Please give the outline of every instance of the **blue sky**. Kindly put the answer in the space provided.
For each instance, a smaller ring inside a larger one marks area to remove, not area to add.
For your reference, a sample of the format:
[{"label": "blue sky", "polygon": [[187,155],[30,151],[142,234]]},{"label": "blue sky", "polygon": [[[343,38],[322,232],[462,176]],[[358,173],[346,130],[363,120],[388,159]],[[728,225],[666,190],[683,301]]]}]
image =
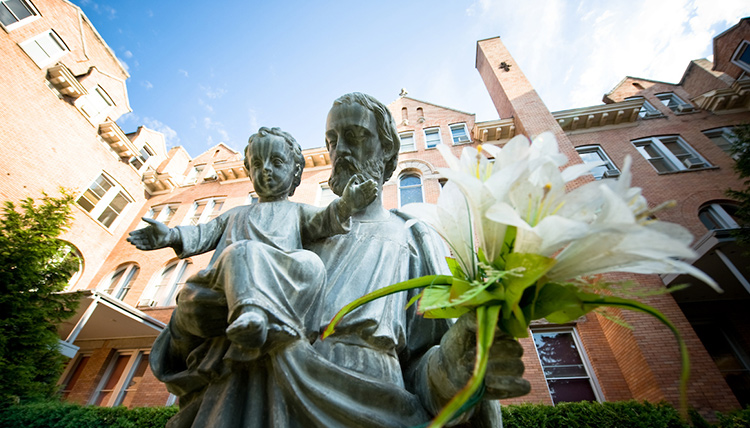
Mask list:
[{"label": "blue sky", "polygon": [[677,83],[690,60],[711,56],[712,38],[750,13],[750,2],[739,0],[635,0],[624,2],[588,0],[526,0],[522,2],[481,0],[429,1],[224,1],[71,0],[80,6],[131,74],[128,84],[132,112],[117,120],[125,132],[133,132],[140,124],[165,133],[168,146],[183,145],[193,158],[221,141],[239,151],[259,126],[278,126],[294,135],[304,148],[321,147],[323,140],[326,114],[335,98],[349,91],[367,92],[387,104],[396,99],[402,87],[413,97],[476,114],[479,121],[498,118],[474,65],[476,41],[499,35],[551,111],[600,104],[603,95],[627,75]]}]

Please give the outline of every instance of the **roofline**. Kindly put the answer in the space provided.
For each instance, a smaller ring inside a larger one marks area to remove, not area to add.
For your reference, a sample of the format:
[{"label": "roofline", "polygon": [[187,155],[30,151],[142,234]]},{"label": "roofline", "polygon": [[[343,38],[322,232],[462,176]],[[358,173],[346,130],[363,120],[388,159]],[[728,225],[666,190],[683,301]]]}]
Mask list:
[{"label": "roofline", "polygon": [[476,113],[473,113],[467,112],[453,108],[444,106],[430,102],[422,100],[407,96],[403,96],[398,98],[387,105],[390,105],[394,103],[400,99],[407,98],[411,100],[441,108],[446,109],[464,114],[476,116]]},{"label": "roofline", "polygon": [[124,68],[122,64],[114,52],[106,42],[91,21],[83,11],[80,7],[74,4],[69,0],[63,0],[63,1],[77,10],[79,14],[79,17],[83,18],[89,25],[92,30],[101,43],[102,43],[107,51],[113,58],[117,64],[126,76],[126,78],[131,77],[128,71]]}]

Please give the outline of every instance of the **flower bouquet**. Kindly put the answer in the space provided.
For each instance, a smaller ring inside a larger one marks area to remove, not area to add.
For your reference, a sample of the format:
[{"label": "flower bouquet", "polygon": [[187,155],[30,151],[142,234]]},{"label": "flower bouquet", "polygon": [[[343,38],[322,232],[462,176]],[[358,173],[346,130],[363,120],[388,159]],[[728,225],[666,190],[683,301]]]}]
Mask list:
[{"label": "flower bouquet", "polygon": [[[696,268],[677,259],[694,256],[689,246],[693,236],[680,225],[655,220],[652,214],[664,206],[650,209],[639,188],[631,188],[630,157],[625,159],[623,171],[618,180],[594,181],[567,192],[566,184],[588,173],[596,164],[577,164],[560,171],[568,161],[551,133],[544,133],[531,142],[524,136],[515,137],[501,148],[493,145],[464,148],[460,160],[455,157],[448,146],[437,147],[450,167],[439,171],[448,179],[436,204],[409,204],[401,210],[431,225],[450,247],[453,257],[447,259],[451,275],[430,275],[391,285],[364,296],[341,309],[324,332],[323,338],[333,333],[334,327],[346,314],[359,306],[386,295],[414,288],[424,288],[409,304],[417,303],[418,313],[427,318],[455,318],[474,310],[477,318],[475,367],[469,382],[439,413],[429,426],[440,427],[448,423],[481,388],[496,327],[516,338],[527,337],[531,320],[544,319],[553,323],[570,322],[598,308],[610,307],[644,312],[655,317],[672,331],[679,344],[682,362],[681,391],[683,409],[689,368],[687,348],[675,326],[656,309],[627,296],[619,296],[597,279],[596,275],[608,272],[626,272],[646,274],[669,273],[687,273],[721,291],[712,279]],[[489,153],[495,160],[487,159],[481,151]]]}]

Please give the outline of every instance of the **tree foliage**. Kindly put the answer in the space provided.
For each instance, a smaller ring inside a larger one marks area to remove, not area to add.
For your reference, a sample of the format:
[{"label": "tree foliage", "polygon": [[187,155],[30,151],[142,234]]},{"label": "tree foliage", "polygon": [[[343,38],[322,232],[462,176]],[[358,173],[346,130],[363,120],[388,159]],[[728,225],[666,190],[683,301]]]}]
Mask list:
[{"label": "tree foliage", "polygon": [[732,189],[727,191],[727,195],[733,198],[740,204],[736,215],[739,218],[742,228],[738,230],[735,235],[739,244],[745,246],[750,246],[750,124],[744,124],[733,128],[737,139],[733,142],[732,149],[732,154],[736,161],[734,168],[742,181],[743,189],[739,190]]},{"label": "tree foliage", "polygon": [[38,204],[31,198],[20,201],[18,209],[13,202],[5,201],[0,220],[0,407],[15,402],[32,400],[53,396],[56,391],[55,385],[61,373],[64,360],[58,349],[58,337],[55,325],[72,315],[77,302],[77,295],[59,293],[66,287],[71,276],[78,268],[79,262],[68,244],[58,238],[70,222],[73,196],[64,191],[58,199],[45,195]]}]

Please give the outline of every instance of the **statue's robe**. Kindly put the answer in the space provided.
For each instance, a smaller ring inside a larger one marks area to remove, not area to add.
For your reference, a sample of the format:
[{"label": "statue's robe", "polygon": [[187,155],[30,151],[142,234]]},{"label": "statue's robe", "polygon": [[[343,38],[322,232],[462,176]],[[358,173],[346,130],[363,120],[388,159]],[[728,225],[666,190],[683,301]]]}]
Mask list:
[{"label": "statue's robe", "polygon": [[[169,423],[169,427],[407,427],[423,424],[439,411],[441,404],[431,391],[426,368],[427,354],[439,351],[436,346],[450,325],[447,320],[428,320],[417,315],[415,305],[404,309],[413,293],[399,293],[372,302],[347,315],[329,339],[298,340],[272,351],[252,363],[239,364],[223,359],[229,344],[224,336],[197,343],[185,334],[174,317],[154,344],[151,361],[155,375],[167,384],[168,389],[180,397],[180,411]],[[406,219],[393,211],[386,220],[360,222],[352,219],[350,232],[314,242],[307,247],[319,255],[326,267],[328,279],[313,309],[311,327],[317,336],[341,307],[364,294],[394,283],[425,275],[447,273],[442,244],[434,233],[419,223],[410,228],[405,227]]]}]

